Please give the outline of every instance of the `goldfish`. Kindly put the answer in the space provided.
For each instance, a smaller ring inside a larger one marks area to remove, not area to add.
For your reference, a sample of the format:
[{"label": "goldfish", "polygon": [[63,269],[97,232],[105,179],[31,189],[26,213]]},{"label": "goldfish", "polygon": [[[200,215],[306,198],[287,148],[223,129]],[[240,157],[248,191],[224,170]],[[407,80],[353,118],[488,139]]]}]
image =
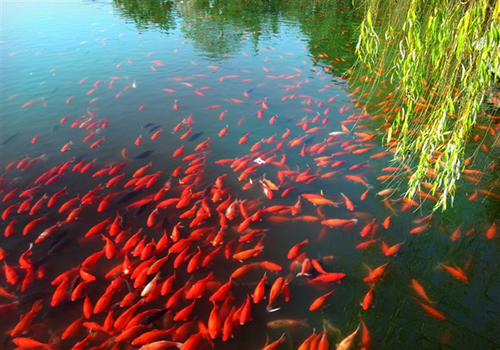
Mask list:
[{"label": "goldfish", "polygon": [[351,211],[355,210],[354,209],[354,205],[350,199],[342,193],[341,194],[344,199],[346,207]]},{"label": "goldfish", "polygon": [[321,223],[323,225],[331,227],[338,227],[343,226],[347,224],[353,223],[356,224],[358,223],[358,219],[354,218],[352,219],[330,219],[322,220]]},{"label": "goldfish", "polygon": [[466,284],[469,284],[469,280],[467,276],[461,269],[452,267],[444,264],[440,262],[440,266],[446,270],[453,276],[459,280]]},{"label": "goldfish", "polygon": [[300,251],[304,245],[305,246],[308,242],[309,244],[309,240],[305,239],[307,240],[302,241],[302,242],[295,245],[289,250],[287,257],[288,259],[293,260],[297,258],[297,257],[300,253]]},{"label": "goldfish", "polygon": [[430,300],[421,284],[415,279],[412,279],[412,286],[419,296],[423,298],[428,304],[432,304],[434,303]]},{"label": "goldfish", "polygon": [[367,277],[363,278],[363,282],[370,283],[374,283],[380,281],[383,277],[385,273],[388,263],[386,263],[374,269]]},{"label": "goldfish", "polygon": [[362,184],[366,187],[369,188],[373,188],[373,186],[367,183],[365,180],[358,176],[354,175],[345,175],[344,177],[352,181],[357,182]]},{"label": "goldfish", "polygon": [[271,350],[275,349],[283,342],[285,338],[284,337],[286,333],[283,333],[281,337],[275,341],[271,343],[264,346],[263,350]]},{"label": "goldfish", "polygon": [[307,319],[298,320],[288,319],[279,319],[277,320],[271,321],[266,324],[268,328],[290,328],[300,326],[307,328],[309,327],[308,322],[307,324]]},{"label": "goldfish", "polygon": [[61,149],[61,152],[66,152],[70,150],[71,145],[73,145],[73,143],[74,142],[70,141],[64,145]]},{"label": "goldfish", "polygon": [[310,311],[314,311],[322,308],[326,302],[327,298],[334,294],[336,290],[333,290],[319,297],[313,301],[309,308]]},{"label": "goldfish", "polygon": [[340,204],[327,199],[321,195],[315,194],[311,194],[303,193],[302,196],[303,197],[315,205],[331,205],[336,207]]},{"label": "goldfish", "polygon": [[369,291],[367,293],[364,297],[362,303],[362,309],[365,310],[369,309],[372,306],[373,302],[373,298],[374,286],[373,283],[370,287]]},{"label": "goldfish", "polygon": [[325,272],[327,273],[323,273],[316,277],[309,280],[312,283],[326,283],[337,282],[344,278],[347,275],[344,273],[337,273]]},{"label": "goldfish", "polygon": [[338,345],[336,349],[339,350],[347,350],[351,349],[352,345],[353,345],[353,341],[357,334],[359,329],[359,326],[358,326],[355,331],[341,341]]},{"label": "goldfish", "polygon": [[414,299],[431,317],[442,320],[446,320],[446,316],[442,313],[433,307],[430,306],[415,299]]}]

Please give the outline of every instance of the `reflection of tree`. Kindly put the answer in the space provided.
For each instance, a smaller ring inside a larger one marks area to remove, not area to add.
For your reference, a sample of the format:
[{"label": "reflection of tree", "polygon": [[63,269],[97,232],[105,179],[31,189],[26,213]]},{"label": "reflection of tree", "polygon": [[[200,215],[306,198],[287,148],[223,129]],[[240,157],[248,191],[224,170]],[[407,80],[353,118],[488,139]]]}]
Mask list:
[{"label": "reflection of tree", "polygon": [[[175,26],[175,12],[180,15],[180,27],[187,38],[193,40],[193,45],[212,59],[219,60],[241,48],[243,40],[251,41],[257,50],[260,37],[279,36],[285,22],[295,23],[302,32],[313,57],[324,65],[332,64],[341,71],[345,70],[354,60],[353,50],[350,45],[351,40],[356,40],[353,30],[360,22],[359,14],[353,9],[350,0],[324,0],[320,1],[302,0],[210,0],[174,1],[152,0],[114,0],[115,5],[125,16],[134,20],[139,28],[149,28],[154,26],[167,31]],[[336,57],[348,59],[343,70],[339,67],[339,62],[334,61]]]},{"label": "reflection of tree", "polygon": [[278,17],[274,15],[278,12],[279,1],[253,2],[251,3],[239,0],[210,1],[204,0],[197,0],[179,4],[179,10],[183,18],[182,30],[186,33],[186,36],[195,42],[194,46],[201,50],[207,52],[208,56],[218,60],[235,51],[242,46],[242,40],[251,40],[257,46],[261,35],[269,31],[276,33],[279,27]]},{"label": "reflection of tree", "polygon": [[158,0],[113,0],[113,3],[122,16],[133,20],[139,30],[143,29],[147,29],[152,27],[156,27],[163,31],[167,32],[171,29],[175,27],[176,23],[175,19],[176,17],[172,10],[174,5],[172,1]]},{"label": "reflection of tree", "polygon": [[342,73],[346,71],[353,63],[356,59],[354,52],[354,48],[358,38],[358,32],[355,30],[361,21],[361,13],[353,8],[351,1],[311,1],[291,0],[286,8],[285,16],[290,19],[294,18],[297,20],[302,31],[308,39],[309,49],[313,57],[321,66],[328,66],[332,65],[335,72]]}]

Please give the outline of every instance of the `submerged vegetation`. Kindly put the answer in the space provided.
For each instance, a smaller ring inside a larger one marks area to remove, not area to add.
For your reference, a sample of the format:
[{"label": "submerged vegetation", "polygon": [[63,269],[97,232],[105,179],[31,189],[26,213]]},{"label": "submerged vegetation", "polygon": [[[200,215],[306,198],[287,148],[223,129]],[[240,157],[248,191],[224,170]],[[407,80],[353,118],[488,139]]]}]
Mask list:
[{"label": "submerged vegetation", "polygon": [[[500,69],[500,2],[492,0],[456,1],[396,1],[364,0],[365,16],[360,28],[360,37],[356,49],[362,68],[368,68],[374,82],[392,83],[394,90],[390,95],[390,109],[384,104],[390,124],[386,131],[386,143],[393,147],[394,159],[412,167],[405,196],[412,198],[419,194],[423,185],[427,185],[438,199],[435,208],[446,209],[447,203],[453,200],[456,184],[466,166],[472,162],[476,153],[466,159],[465,149],[471,130],[479,125],[485,129],[485,138],[495,134],[485,113],[481,111],[485,94],[490,87],[498,82]],[[482,150],[490,151],[483,138]],[[365,93],[368,97],[368,104],[374,95]]]}]

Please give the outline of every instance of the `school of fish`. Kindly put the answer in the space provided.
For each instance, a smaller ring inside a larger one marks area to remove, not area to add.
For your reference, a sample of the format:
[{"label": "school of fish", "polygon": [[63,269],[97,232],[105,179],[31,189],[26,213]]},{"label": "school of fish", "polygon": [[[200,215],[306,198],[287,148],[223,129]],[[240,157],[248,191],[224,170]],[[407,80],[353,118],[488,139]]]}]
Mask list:
[{"label": "school of fish", "polygon": [[[361,317],[356,328],[342,330],[343,336],[334,336],[325,326],[311,325],[309,318],[279,316],[294,314],[294,290],[314,295],[307,310],[301,310],[297,315],[317,313],[336,302],[336,288],[346,279],[361,281],[367,287],[358,297],[362,314],[370,312],[378,293],[383,293],[384,279],[396,268],[394,262],[416,236],[433,230],[433,215],[427,212],[415,218],[405,240],[395,241],[387,233],[399,213],[420,208],[438,199],[422,189],[415,200],[403,199],[401,189],[384,187],[389,181],[412,173],[408,165],[394,167],[389,164],[394,145],[379,146],[383,131],[376,131],[364,121],[373,122],[373,117],[359,104],[355,92],[349,95],[352,101],[339,101],[337,90],[346,89],[348,77],[336,77],[336,83],[326,83],[316,96],[301,92],[312,74],[319,80],[329,76],[327,71],[303,61],[303,69],[284,67],[282,72],[263,67],[267,80],[283,92],[281,99],[261,98],[249,87],[259,85],[245,74],[216,75],[220,67],[211,65],[206,68],[215,77],[213,86],[196,86],[196,76],[169,76],[162,92],[174,128],[147,123],[132,139],[120,139],[122,152],[117,154],[116,140],[106,134],[120,122],[99,105],[100,92],[123,87],[113,95],[118,104],[126,93],[132,100],[137,81],[121,83],[120,68],[126,62],[116,65],[116,75],[91,82],[83,77],[78,83],[89,90],[82,96],[67,96],[64,103],[71,106],[78,99],[88,99],[88,106],[69,115],[56,117],[58,125],[71,139],[42,152],[29,144],[24,145],[27,155],[5,163],[0,185],[3,238],[0,245],[1,274],[0,289],[1,340],[3,347],[25,349],[190,349],[217,348],[244,334],[257,314],[270,330],[277,329],[284,334],[261,344],[261,349],[285,349],[290,344],[299,349],[374,349],[370,329],[378,327]],[[382,263],[366,267],[366,274],[348,275],[331,256],[318,256],[313,247],[333,233],[355,235],[355,250],[378,250]],[[406,281],[412,302],[432,319],[447,321],[447,310],[433,300],[432,290],[416,275]],[[222,100],[208,102],[202,110],[185,113],[191,98],[201,98],[229,80],[241,83],[241,90]],[[474,283],[469,262],[441,262],[435,272],[466,285]],[[453,242],[476,233],[490,240],[497,238],[496,221],[480,232],[458,228],[448,235]],[[309,227],[299,238],[273,237],[276,225]],[[378,218],[362,205],[367,196],[376,197],[388,215]],[[169,62],[167,58],[148,54],[151,72],[160,73]],[[166,144],[176,144],[170,157],[154,162],[147,159]],[[279,112],[284,104],[298,101],[303,107],[292,118]],[[463,172],[464,179],[478,183],[486,174],[469,166]],[[196,127],[200,118],[211,118],[217,130],[214,134]],[[48,106],[42,98],[19,103],[19,109]],[[253,111],[242,118],[229,110],[235,103]],[[500,197],[492,191],[478,188],[469,200],[484,196]],[[219,158],[215,149],[233,148],[234,158]],[[193,95],[186,96],[176,93],[178,84],[192,88]],[[310,337],[293,339],[295,329],[307,329]],[[33,146],[49,135],[42,130],[31,138]],[[66,160],[53,164],[50,154],[63,153]],[[258,125],[265,130],[262,134],[245,129],[248,124]],[[281,241],[280,250],[265,245],[271,239]],[[371,166],[374,160],[388,162],[382,169]],[[148,104],[139,104],[136,114],[147,112]],[[359,189],[360,196],[349,195],[349,187]],[[482,131],[494,134],[499,130],[491,127]],[[88,149],[84,157],[73,149]],[[321,183],[322,191],[315,190],[312,184]]]}]

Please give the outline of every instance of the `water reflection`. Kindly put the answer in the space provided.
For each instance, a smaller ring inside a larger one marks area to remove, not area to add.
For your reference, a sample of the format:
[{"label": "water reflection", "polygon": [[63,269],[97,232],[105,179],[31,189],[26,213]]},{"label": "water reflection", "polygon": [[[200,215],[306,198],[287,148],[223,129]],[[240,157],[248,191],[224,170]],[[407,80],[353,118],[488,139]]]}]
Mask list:
[{"label": "water reflection", "polygon": [[[244,41],[252,42],[255,53],[259,48],[259,40],[262,35],[266,41],[272,37],[279,39],[283,30],[290,30],[291,26],[282,26],[286,23],[295,26],[300,30],[295,35],[299,36],[309,48],[311,54],[317,64],[336,74],[342,74],[351,66],[355,59],[353,47],[357,40],[356,27],[360,20],[360,11],[355,9],[350,1],[306,1],[300,0],[243,1],[239,0],[221,1],[136,1],[114,0],[114,4],[121,15],[134,21],[138,29],[158,28],[167,33],[178,26],[187,38],[191,39],[195,47],[213,60],[222,60],[241,50]],[[176,23],[176,17],[181,14]]]},{"label": "water reflection", "polygon": [[131,0],[113,0],[113,4],[120,14],[122,16],[131,20],[135,23],[138,30],[157,29],[167,33],[176,27],[176,20],[177,16],[175,12],[175,1],[149,0],[143,0],[139,1]]}]

